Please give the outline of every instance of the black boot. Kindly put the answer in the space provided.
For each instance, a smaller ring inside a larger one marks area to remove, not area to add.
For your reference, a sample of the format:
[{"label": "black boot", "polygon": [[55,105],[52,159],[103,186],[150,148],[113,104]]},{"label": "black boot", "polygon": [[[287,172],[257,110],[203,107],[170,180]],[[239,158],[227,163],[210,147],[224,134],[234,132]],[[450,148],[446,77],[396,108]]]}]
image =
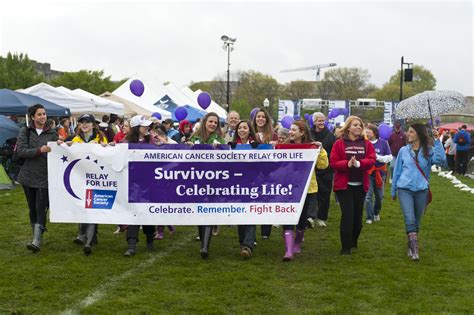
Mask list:
[{"label": "black boot", "polygon": [[212,226],[204,226],[202,227],[201,244],[201,248],[200,253],[202,258],[204,259],[208,258],[210,242],[212,234]]},{"label": "black boot", "polygon": [[126,252],[124,254],[125,257],[129,257],[135,255],[136,251],[136,245],[138,241],[136,238],[128,238],[127,243],[128,241],[128,248]]},{"label": "black boot", "polygon": [[153,251],[154,249],[154,234],[146,234],[146,246],[149,251]]}]

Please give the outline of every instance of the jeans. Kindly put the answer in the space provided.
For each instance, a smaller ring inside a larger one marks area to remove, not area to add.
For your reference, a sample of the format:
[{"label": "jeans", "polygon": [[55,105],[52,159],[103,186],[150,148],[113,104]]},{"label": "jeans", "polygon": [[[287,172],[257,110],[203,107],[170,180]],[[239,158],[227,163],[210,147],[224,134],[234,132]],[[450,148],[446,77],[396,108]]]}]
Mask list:
[{"label": "jeans", "polygon": [[465,175],[465,173],[466,173],[469,160],[468,159],[469,152],[467,151],[461,151],[457,150],[456,153],[456,157],[455,164],[456,172],[461,175]]},{"label": "jeans", "polygon": [[[366,195],[365,201],[366,213],[366,220],[373,220],[375,215],[379,215],[381,208],[382,204],[382,200],[384,196],[384,186],[386,175],[382,173],[382,187],[376,187],[376,181],[374,176],[369,176],[369,189]],[[375,204],[374,201],[374,195],[375,197]]]},{"label": "jeans", "polygon": [[26,186],[22,186],[26,197],[29,210],[30,224],[39,224],[45,228],[46,223],[47,209],[49,206],[49,199],[48,188],[35,188]]},{"label": "jeans", "polygon": [[250,248],[252,251],[254,248],[254,242],[256,238],[256,226],[254,225],[238,225],[238,232],[239,242],[241,246],[245,246]]},{"label": "jeans", "polygon": [[427,199],[428,189],[420,191],[414,192],[407,189],[398,189],[398,197],[401,208],[404,216],[406,232],[409,233],[414,232],[418,232],[420,225],[422,216],[426,207]]}]

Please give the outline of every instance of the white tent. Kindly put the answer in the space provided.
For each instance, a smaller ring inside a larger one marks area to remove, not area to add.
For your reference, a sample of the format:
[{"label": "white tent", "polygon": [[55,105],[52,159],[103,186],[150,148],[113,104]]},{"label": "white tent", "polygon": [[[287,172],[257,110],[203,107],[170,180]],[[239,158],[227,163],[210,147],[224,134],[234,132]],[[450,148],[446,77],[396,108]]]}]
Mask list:
[{"label": "white tent", "polygon": [[[210,106],[205,110],[208,112],[213,112],[217,113],[220,117],[225,118],[227,117],[227,113],[225,109],[218,104],[212,100]],[[197,100],[197,99],[199,95],[202,91],[201,90],[193,91],[188,87],[186,86],[181,89],[181,92],[186,95],[190,98],[193,98],[198,105]]]},{"label": "white tent", "polygon": [[99,102],[88,97],[74,93],[66,88],[63,87],[59,88],[55,88],[45,83],[40,83],[21,91],[25,93],[38,96],[62,106],[69,108],[73,115],[79,115],[84,113],[99,114],[109,114],[111,113],[119,115],[123,115],[123,104],[115,103],[116,104]]},{"label": "white tent", "polygon": [[141,80],[144,85],[144,92],[142,96],[138,97],[131,93],[130,88],[130,83],[136,78],[131,78],[128,80],[114,91],[111,93],[119,97],[129,101],[137,105],[143,109],[151,113],[156,112],[160,113],[163,119],[171,118],[171,113],[152,104],[156,103],[160,98],[160,97],[151,87]]},{"label": "white tent", "polygon": [[139,115],[151,116],[154,112],[158,112],[154,108],[153,111],[148,110],[128,100],[109,92],[104,93],[99,96],[101,97],[108,100],[114,101],[120,103],[124,105],[124,116],[128,118],[138,114]]}]

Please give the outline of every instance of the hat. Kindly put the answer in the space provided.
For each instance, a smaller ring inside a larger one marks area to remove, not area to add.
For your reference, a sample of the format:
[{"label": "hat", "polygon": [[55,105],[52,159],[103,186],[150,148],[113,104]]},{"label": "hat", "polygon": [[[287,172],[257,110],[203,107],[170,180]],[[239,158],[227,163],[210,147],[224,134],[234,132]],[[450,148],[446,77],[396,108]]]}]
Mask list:
[{"label": "hat", "polygon": [[151,125],[152,123],[152,121],[148,120],[142,115],[135,115],[130,121],[130,127],[143,126],[147,127]]},{"label": "hat", "polygon": [[96,122],[95,121],[95,119],[93,115],[91,114],[84,114],[79,117],[78,122],[84,121],[92,123]]}]

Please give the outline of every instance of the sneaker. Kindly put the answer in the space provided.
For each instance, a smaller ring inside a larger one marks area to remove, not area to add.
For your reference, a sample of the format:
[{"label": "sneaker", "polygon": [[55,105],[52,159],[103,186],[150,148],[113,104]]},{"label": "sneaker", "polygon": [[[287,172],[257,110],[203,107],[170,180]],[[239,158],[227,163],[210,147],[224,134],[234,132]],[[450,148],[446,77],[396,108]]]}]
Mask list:
[{"label": "sneaker", "polygon": [[162,240],[164,237],[164,235],[163,230],[158,230],[155,232],[154,239],[158,240]]},{"label": "sneaker", "polygon": [[367,219],[366,222],[366,224],[372,224],[373,222],[371,219]]},{"label": "sneaker", "polygon": [[117,228],[113,233],[113,234],[117,234],[121,233],[121,229],[118,225]]},{"label": "sneaker", "polygon": [[375,215],[374,217],[374,221],[380,221],[380,215]]},{"label": "sneaker", "polygon": [[243,246],[241,249],[240,253],[241,257],[244,257],[242,258],[247,259],[251,257],[252,253],[251,254],[251,249],[246,246]]},{"label": "sneaker", "polygon": [[315,223],[313,218],[309,217],[307,220],[307,225],[309,228],[313,228],[315,227]]},{"label": "sneaker", "polygon": [[319,227],[327,227],[327,225],[326,221],[322,220],[319,220],[318,218],[317,222]]},{"label": "sneaker", "polygon": [[199,235],[195,237],[195,241],[200,241],[200,236]]},{"label": "sneaker", "polygon": [[269,238],[269,236],[265,235],[263,235],[262,238],[264,240],[268,240]]},{"label": "sneaker", "polygon": [[212,235],[214,236],[218,236],[219,234],[219,226],[213,226],[212,231]]}]

